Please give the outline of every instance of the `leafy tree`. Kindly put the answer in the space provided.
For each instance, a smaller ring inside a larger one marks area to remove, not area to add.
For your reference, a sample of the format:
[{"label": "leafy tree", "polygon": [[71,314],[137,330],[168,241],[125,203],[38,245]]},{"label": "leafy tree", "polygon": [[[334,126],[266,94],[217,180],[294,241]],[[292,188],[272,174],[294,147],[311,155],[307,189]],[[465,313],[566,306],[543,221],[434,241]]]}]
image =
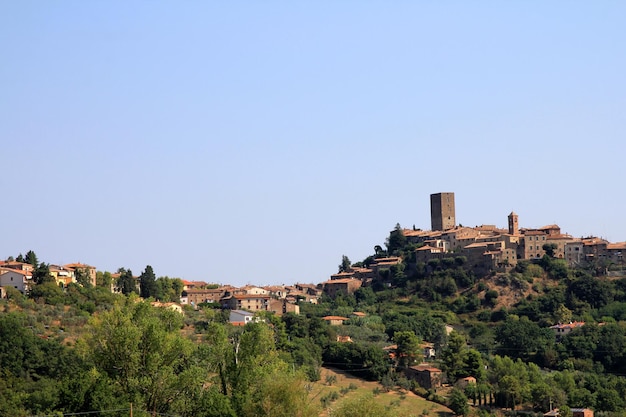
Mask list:
[{"label": "leafy tree", "polygon": [[397,352],[398,363],[401,368],[406,368],[414,363],[416,359],[420,354],[420,339],[411,331],[399,331],[394,334],[393,340],[397,345],[396,354]]},{"label": "leafy tree", "polygon": [[392,255],[401,250],[405,247],[407,243],[407,239],[403,232],[403,231],[399,223],[397,223],[393,231],[391,231],[389,236],[386,241],[387,252]]},{"label": "leafy tree", "polygon": [[142,273],[139,278],[140,286],[140,296],[145,299],[152,297],[156,299],[157,293],[156,277],[153,270],[153,268],[148,264],[145,269]]},{"label": "leafy tree", "polygon": [[538,324],[531,321],[526,317],[518,318],[514,316],[509,316],[505,321],[496,327],[496,341],[499,345],[497,352],[504,355],[508,355],[512,357],[528,360],[541,349],[544,349],[554,342],[554,335],[550,329],[540,327]]},{"label": "leafy tree", "polygon": [[98,271],[97,270],[96,277],[96,285],[99,287],[111,288],[110,287],[112,283],[112,276],[110,272],[104,271],[106,272]]},{"label": "leafy tree", "polygon": [[117,286],[121,289],[122,294],[127,295],[133,293],[138,293],[135,280],[130,269],[129,270],[123,269],[125,268],[120,268],[121,275],[119,277],[117,281]]},{"label": "leafy tree", "polygon": [[612,288],[610,283],[587,275],[585,275],[572,282],[568,289],[570,299],[573,297],[587,303],[594,308],[600,308],[608,304],[612,299]]},{"label": "leafy tree", "polygon": [[85,268],[76,268],[74,272],[77,283],[83,286],[84,287],[91,287],[92,285],[88,270]]},{"label": "leafy tree", "polygon": [[114,385],[117,396],[124,401],[132,402],[144,409],[159,413],[169,413],[176,399],[184,396],[193,395],[194,389],[202,385],[204,373],[193,358],[196,347],[191,341],[184,338],[178,333],[179,328],[172,328],[161,317],[166,310],[153,308],[148,302],[137,302],[136,298],[132,298],[108,311],[102,312],[90,320],[89,329],[78,342],[79,351],[110,379]]},{"label": "leafy tree", "polygon": [[303,417],[317,417],[320,411],[310,402],[306,388],[306,379],[301,375],[280,371],[276,371],[263,376],[253,386],[250,393],[242,407],[241,417],[290,417],[294,416]]},{"label": "leafy tree", "polygon": [[465,353],[467,349],[465,336],[458,332],[454,331],[449,336],[448,343],[442,351],[440,357],[442,365],[442,369],[446,372],[449,378],[454,381],[463,375],[464,361]]},{"label": "leafy tree", "polygon": [[545,252],[545,253],[548,257],[553,258],[555,257],[555,252],[558,246],[556,244],[552,243],[547,243],[543,245],[542,248]]},{"label": "leafy tree", "polygon": [[338,268],[338,272],[348,272],[351,270],[351,266],[352,266],[350,259],[345,255],[342,255],[342,259],[341,263]]},{"label": "leafy tree", "polygon": [[53,283],[55,282],[54,277],[50,274],[49,265],[42,262],[34,268],[32,275],[34,282],[39,285],[48,282]]},{"label": "leafy tree", "polygon": [[23,260],[23,262],[31,264],[33,267],[37,267],[39,264],[37,257],[34,251],[30,250],[26,253],[26,254]]},{"label": "leafy tree", "polygon": [[451,391],[448,401],[448,406],[456,415],[460,415],[464,416],[469,413],[470,408],[468,404],[468,399],[464,392],[456,388]]},{"label": "leafy tree", "polygon": [[46,301],[44,303],[55,305],[59,305],[64,304],[65,300],[65,296],[63,291],[53,280],[52,282],[48,281],[44,282],[33,287],[28,295],[33,299]]},{"label": "leafy tree", "polygon": [[179,278],[171,278],[167,277],[158,277],[155,284],[156,290],[155,298],[161,301],[168,302],[180,302],[180,297],[184,286],[182,280]]}]

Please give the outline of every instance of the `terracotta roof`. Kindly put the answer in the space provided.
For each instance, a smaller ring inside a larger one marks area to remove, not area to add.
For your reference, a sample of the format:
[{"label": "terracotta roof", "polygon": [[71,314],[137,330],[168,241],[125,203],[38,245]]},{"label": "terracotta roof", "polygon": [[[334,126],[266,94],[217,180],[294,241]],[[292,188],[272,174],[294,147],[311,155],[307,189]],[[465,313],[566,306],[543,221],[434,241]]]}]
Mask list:
[{"label": "terracotta roof", "polygon": [[15,269],[7,268],[0,268],[0,275],[5,273],[12,272],[25,276],[32,276],[32,272]]},{"label": "terracotta roof", "polygon": [[322,320],[330,321],[333,320],[340,320],[344,321],[348,320],[348,318],[339,316],[324,316],[326,317],[322,317]]},{"label": "terracotta roof", "polygon": [[269,299],[271,295],[265,294],[236,294],[231,296],[233,297],[231,298],[240,299],[251,299],[260,298]]},{"label": "terracotta roof", "polygon": [[94,267],[86,264],[80,263],[72,263],[68,264],[65,264],[64,267],[69,268],[96,268]]},{"label": "terracotta roof", "polygon": [[607,244],[607,249],[612,250],[626,250],[626,242],[619,242],[617,243],[613,243]]},{"label": "terracotta roof", "polygon": [[361,280],[350,278],[345,278],[343,279],[330,280],[323,283],[326,284],[343,284],[353,282],[357,282]]},{"label": "terracotta roof", "polygon": [[551,329],[572,329],[584,326],[586,322],[569,322],[571,323],[552,325],[554,326],[550,326]]}]

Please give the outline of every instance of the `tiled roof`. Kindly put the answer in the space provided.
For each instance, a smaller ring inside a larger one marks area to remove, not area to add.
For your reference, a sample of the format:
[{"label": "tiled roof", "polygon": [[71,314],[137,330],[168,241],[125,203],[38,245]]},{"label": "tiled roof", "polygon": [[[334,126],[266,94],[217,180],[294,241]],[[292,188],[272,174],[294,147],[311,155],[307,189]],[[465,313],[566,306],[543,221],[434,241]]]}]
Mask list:
[{"label": "tiled roof", "polygon": [[584,326],[586,322],[569,322],[571,323],[559,324],[551,326],[549,327],[552,329],[572,329]]},{"label": "tiled roof", "polygon": [[344,321],[348,320],[348,318],[339,316],[324,316],[326,317],[322,317],[322,320],[330,321],[333,320],[339,320]]},{"label": "tiled roof", "polygon": [[12,272],[25,276],[32,276],[32,273],[29,271],[25,271],[16,269],[8,268],[0,268],[0,275],[4,274],[5,273]]},{"label": "tiled roof", "polygon": [[351,278],[346,278],[344,279],[338,279],[330,280],[323,283],[326,284],[344,284],[352,282],[356,282],[360,280]]}]

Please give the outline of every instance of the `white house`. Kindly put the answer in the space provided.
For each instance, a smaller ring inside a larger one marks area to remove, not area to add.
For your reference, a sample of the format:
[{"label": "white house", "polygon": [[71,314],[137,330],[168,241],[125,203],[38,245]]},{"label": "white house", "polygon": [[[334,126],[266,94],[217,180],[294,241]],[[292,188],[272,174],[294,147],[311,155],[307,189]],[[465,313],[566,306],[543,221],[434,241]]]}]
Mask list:
[{"label": "white house", "polygon": [[254,321],[254,313],[242,310],[230,310],[229,322],[232,324],[244,325],[250,322]]},{"label": "white house", "polygon": [[15,288],[24,294],[28,293],[30,290],[32,280],[32,276],[31,272],[22,270],[12,269],[0,269],[0,286],[5,287],[11,287]]}]

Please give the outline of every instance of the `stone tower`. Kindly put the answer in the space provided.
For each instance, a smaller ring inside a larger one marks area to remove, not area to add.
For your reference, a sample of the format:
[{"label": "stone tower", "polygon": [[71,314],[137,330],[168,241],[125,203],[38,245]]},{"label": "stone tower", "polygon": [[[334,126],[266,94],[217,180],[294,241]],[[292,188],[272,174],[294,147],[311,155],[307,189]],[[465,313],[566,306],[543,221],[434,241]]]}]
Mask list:
[{"label": "stone tower", "polygon": [[430,198],[431,204],[431,230],[436,231],[442,231],[454,228],[456,226],[455,215],[455,206],[454,193],[443,193],[431,194]]},{"label": "stone tower", "polygon": [[515,212],[511,212],[508,217],[508,231],[510,235],[518,235],[519,233],[519,229],[518,216]]}]

